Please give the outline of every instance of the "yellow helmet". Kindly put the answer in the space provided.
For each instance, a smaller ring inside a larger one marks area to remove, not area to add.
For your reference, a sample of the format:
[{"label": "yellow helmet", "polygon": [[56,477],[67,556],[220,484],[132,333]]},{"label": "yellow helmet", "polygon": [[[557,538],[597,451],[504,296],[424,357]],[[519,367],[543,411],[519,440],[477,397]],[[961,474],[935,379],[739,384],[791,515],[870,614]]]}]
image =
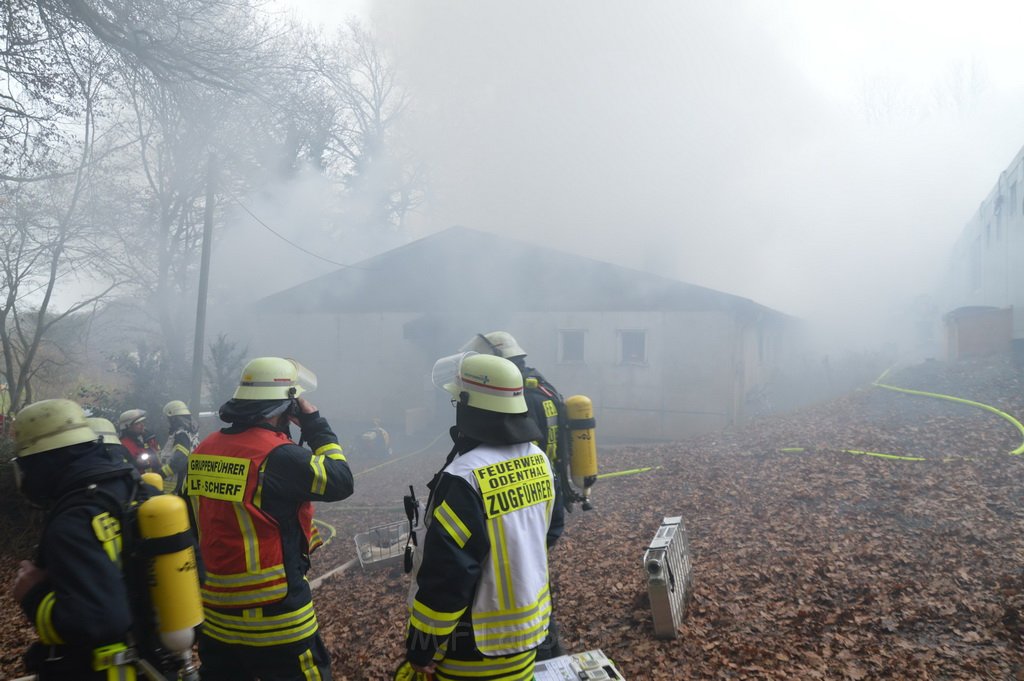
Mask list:
[{"label": "yellow helmet", "polygon": [[508,359],[525,356],[527,354],[512,335],[505,331],[495,331],[485,334],[477,334],[460,349],[465,352],[470,351],[482,354],[490,354]]},{"label": "yellow helmet", "polygon": [[136,423],[146,419],[146,411],[141,409],[131,409],[123,412],[119,415],[118,425],[121,430],[125,430]]},{"label": "yellow helmet", "polygon": [[468,352],[440,359],[434,364],[433,379],[436,384],[467,405],[478,409],[505,414],[520,414],[528,411],[523,392],[523,381],[521,372],[512,362],[497,356]]},{"label": "yellow helmet", "polygon": [[116,429],[111,421],[103,418],[91,417],[86,419],[86,421],[95,434],[101,438],[105,444],[115,444],[120,445],[121,441],[118,436]]},{"label": "yellow helmet", "polygon": [[75,402],[65,399],[51,399],[37,402],[24,407],[17,415],[15,422],[15,433],[17,456],[24,457],[68,446],[97,440],[98,436],[89,426],[82,408]]},{"label": "yellow helmet", "polygon": [[169,418],[173,416],[189,416],[191,413],[186,404],[180,400],[172,400],[165,404],[163,408],[163,413]]},{"label": "yellow helmet", "polygon": [[316,375],[293,359],[276,357],[261,357],[251,360],[243,369],[239,384],[234,393],[233,399],[248,400],[282,400],[296,397],[306,391],[313,391],[316,387]]}]

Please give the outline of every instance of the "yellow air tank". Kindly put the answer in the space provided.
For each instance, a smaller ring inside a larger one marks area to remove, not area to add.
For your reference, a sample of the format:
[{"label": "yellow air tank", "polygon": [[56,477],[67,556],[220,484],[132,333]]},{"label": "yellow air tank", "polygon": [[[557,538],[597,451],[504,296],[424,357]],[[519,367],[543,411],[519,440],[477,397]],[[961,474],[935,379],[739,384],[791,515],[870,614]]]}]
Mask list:
[{"label": "yellow air tank", "polygon": [[573,484],[583,490],[584,501],[581,507],[585,510],[592,508],[589,498],[590,490],[597,478],[598,469],[594,419],[592,402],[588,397],[581,395],[573,395],[565,400],[571,443],[570,473]]},{"label": "yellow air tank", "polygon": [[142,474],[141,477],[142,481],[157,490],[163,491],[163,477],[158,473],[150,471]]},{"label": "yellow air tank", "polygon": [[155,540],[164,546],[154,549],[149,572],[150,595],[157,621],[157,629],[162,643],[170,650],[190,657],[194,638],[194,628],[203,622],[203,612],[200,594],[196,558],[193,546],[185,500],[175,495],[160,495],[152,497],[140,505],[138,512],[138,523],[144,551],[148,540]]}]

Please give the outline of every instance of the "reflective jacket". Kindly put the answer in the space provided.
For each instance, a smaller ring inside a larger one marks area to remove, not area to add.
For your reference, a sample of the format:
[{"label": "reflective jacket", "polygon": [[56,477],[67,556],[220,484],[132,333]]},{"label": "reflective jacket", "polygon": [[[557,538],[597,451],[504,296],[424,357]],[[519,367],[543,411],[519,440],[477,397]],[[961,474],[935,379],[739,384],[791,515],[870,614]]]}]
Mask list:
[{"label": "reflective jacket", "polygon": [[[151,471],[156,472],[160,471],[158,452],[158,444],[154,436],[148,435],[134,435],[126,432],[120,439],[122,444],[128,452],[130,458],[128,460],[141,472]],[[148,454],[148,460],[144,461],[139,458],[144,454]]]},{"label": "reflective jacket", "polygon": [[[111,456],[103,444],[96,442],[66,448],[67,454],[48,452],[37,455],[41,463],[45,457],[54,457],[44,479],[31,481],[33,485],[45,485],[49,492],[48,511],[35,562],[46,574],[45,580],[35,585],[25,594],[20,605],[36,630],[39,639],[25,656],[28,669],[50,679],[136,679],[135,666],[121,662],[132,640],[133,617],[132,604],[122,571],[122,540],[120,523],[108,510],[112,502],[117,508],[128,502],[136,487],[136,475],[130,465]],[[144,499],[147,492],[143,488],[138,499]]]},{"label": "reflective jacket", "polygon": [[540,428],[543,436],[537,444],[547,455],[554,467],[560,459],[568,457],[567,435],[564,425],[566,421],[566,409],[563,397],[551,383],[547,381],[541,373],[532,367],[526,367],[523,372],[524,378],[524,394],[530,415]]},{"label": "reflective jacket", "polygon": [[410,597],[411,616],[407,636],[407,659],[423,666],[437,655],[506,656],[534,649],[546,636],[550,609],[547,566],[546,535],[554,503],[554,482],[547,456],[533,443],[500,446],[480,445],[454,459],[439,476],[428,512],[421,561]]},{"label": "reflective jacket", "polygon": [[317,627],[309,585],[304,576],[309,568],[309,554],[322,543],[313,525],[312,501],[336,501],[351,495],[354,481],[336,436],[320,414],[302,414],[303,436],[314,449],[313,453],[293,443],[287,435],[266,424],[226,428],[205,438],[190,456],[185,488],[193,506],[205,572],[202,591],[206,619],[203,632],[225,643],[254,646],[290,644],[315,634]]},{"label": "reflective jacket", "polygon": [[167,441],[161,454],[162,467],[161,473],[164,479],[163,493],[181,494],[187,469],[188,457],[199,442],[196,434],[184,428],[179,428],[173,432]]},{"label": "reflective jacket", "polygon": [[539,371],[532,367],[526,367],[523,371],[524,381],[524,397],[527,403],[528,413],[541,430],[542,438],[536,443],[547,455],[556,478],[556,508],[548,534],[547,540],[549,548],[557,542],[564,530],[563,496],[570,485],[569,461],[571,456],[569,434],[567,427],[567,414],[564,399],[558,391]]}]

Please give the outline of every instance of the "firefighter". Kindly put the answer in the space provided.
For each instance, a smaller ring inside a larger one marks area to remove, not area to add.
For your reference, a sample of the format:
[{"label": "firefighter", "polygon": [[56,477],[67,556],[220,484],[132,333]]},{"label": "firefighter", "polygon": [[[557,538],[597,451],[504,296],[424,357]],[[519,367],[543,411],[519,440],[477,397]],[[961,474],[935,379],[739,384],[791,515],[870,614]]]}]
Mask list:
[{"label": "firefighter", "polygon": [[545,637],[550,606],[547,568],[546,535],[556,506],[554,480],[548,459],[534,443],[542,434],[527,412],[521,373],[511,362],[498,357],[469,352],[437,361],[434,372],[435,383],[453,396],[456,407],[456,425],[450,430],[454,445],[441,472],[432,480],[426,510],[426,531],[410,597],[411,614],[407,630],[406,660],[415,672],[434,674],[437,681],[460,679],[532,679],[536,647]]},{"label": "firefighter", "polygon": [[48,511],[35,559],[21,562],[12,592],[39,636],[25,655],[26,667],[42,681],[53,679],[136,679],[136,670],[129,661],[136,652],[129,647],[133,620],[131,602],[122,574],[120,525],[99,497],[111,498],[121,506],[132,496],[137,475],[130,463],[111,457],[95,432],[91,429],[80,406],[71,400],[57,399],[32,403],[17,413],[15,475],[19,490],[32,504]]},{"label": "firefighter", "polygon": [[[525,397],[530,415],[537,424],[542,434],[536,443],[544,450],[552,465],[556,476],[556,494],[558,503],[570,511],[574,502],[582,501],[582,497],[570,486],[569,459],[570,455],[565,402],[558,390],[536,369],[526,365],[526,352],[511,334],[505,331],[494,331],[484,334],[478,334],[463,346],[463,350],[495,355],[510,360],[520,371],[524,379]],[[559,630],[552,611],[548,636],[537,650],[537,661],[550,659],[565,654],[559,640]],[[547,544],[549,549],[555,545],[564,528],[559,514],[548,533]]]},{"label": "firefighter", "polygon": [[168,419],[168,429],[169,435],[161,454],[162,465],[161,470],[164,481],[163,492],[181,495],[187,468],[188,458],[198,443],[198,428],[186,404],[180,400],[171,400],[164,406],[163,413]]},{"label": "firefighter", "polygon": [[142,474],[149,471],[160,473],[159,455],[159,445],[155,436],[146,429],[146,411],[141,409],[130,409],[121,413],[118,420],[119,434],[122,443],[128,451],[131,461]]},{"label": "firefighter", "polygon": [[116,429],[112,422],[107,419],[98,417],[90,417],[86,419],[87,423],[94,432],[101,440],[110,456],[116,461],[122,461],[131,464],[133,463],[128,451],[121,442]]},{"label": "firefighter", "polygon": [[[229,425],[201,440],[189,458],[185,489],[192,505],[205,573],[202,586],[205,621],[198,636],[202,679],[224,681],[263,679],[285,680],[330,679],[330,656],[319,634],[307,576],[311,552],[322,544],[312,521],[314,501],[328,502],[342,500],[353,493],[353,477],[332,427],[301,393],[315,387],[315,377],[292,359],[261,356],[246,364],[232,399],[220,407],[219,417]],[[294,443],[290,437],[290,424],[297,424],[311,451]]]},{"label": "firefighter", "polygon": [[393,454],[390,443],[390,435],[388,431],[383,428],[379,417],[373,420],[374,427],[362,434],[360,438],[360,445],[359,452],[382,458],[390,457]]}]

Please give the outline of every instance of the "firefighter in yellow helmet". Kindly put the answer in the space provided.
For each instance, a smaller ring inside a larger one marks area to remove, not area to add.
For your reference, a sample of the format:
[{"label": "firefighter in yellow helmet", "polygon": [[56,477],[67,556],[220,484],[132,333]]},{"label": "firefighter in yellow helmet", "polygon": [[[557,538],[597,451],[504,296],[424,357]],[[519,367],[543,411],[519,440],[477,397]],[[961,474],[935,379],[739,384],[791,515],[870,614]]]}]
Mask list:
[{"label": "firefighter in yellow helmet", "polygon": [[[583,497],[572,488],[569,468],[570,452],[567,411],[564,399],[561,394],[537,369],[526,365],[526,352],[508,331],[493,331],[485,334],[477,334],[462,347],[463,351],[472,351],[504,357],[516,365],[524,379],[524,393],[530,415],[541,429],[541,436],[537,443],[547,454],[556,476],[556,495],[558,504],[571,512],[574,503],[583,501]],[[564,654],[559,638],[559,628],[555,620],[554,603],[553,598],[549,635],[537,649],[537,661],[550,659]],[[557,515],[548,534],[547,540],[549,549],[555,545],[565,528],[561,515]]]},{"label": "firefighter in yellow helmet", "polygon": [[147,652],[130,647],[140,639],[133,627],[132,601],[122,573],[120,524],[110,511],[110,501],[118,508],[133,498],[144,499],[148,493],[136,489],[138,476],[131,464],[109,454],[100,438],[89,425],[81,407],[71,400],[55,399],[28,404],[16,416],[14,473],[19,490],[31,503],[46,510],[45,524],[34,560],[21,562],[12,593],[37,631],[38,639],[24,656],[28,670],[43,680],[136,679],[136,670],[130,660]]},{"label": "firefighter in yellow helmet", "polygon": [[187,405],[182,400],[171,400],[162,409],[168,420],[168,437],[161,454],[162,467],[161,472],[164,481],[163,488],[164,493],[181,494],[187,470],[188,458],[198,443],[198,428]]},{"label": "firefighter in yellow helmet", "polygon": [[[205,573],[202,590],[205,619],[199,635],[200,674],[205,681],[265,679],[287,680],[330,679],[330,656],[320,636],[307,576],[311,552],[322,543],[312,522],[313,502],[339,501],[353,494],[353,477],[334,431],[303,393],[316,387],[315,376],[293,360],[277,357],[253,358],[243,370],[233,398],[220,407],[219,417],[229,425],[201,440],[189,458],[185,489],[192,505]],[[289,425],[298,425],[309,450],[292,441]]]},{"label": "firefighter in yellow helmet", "polygon": [[410,596],[411,613],[406,640],[406,663],[419,673],[433,673],[436,680],[471,679],[475,681],[533,678],[535,648],[546,636],[549,607],[546,536],[556,506],[553,474],[546,455],[534,442],[541,434],[527,412],[521,373],[510,361],[495,356],[467,353],[439,360],[434,367],[434,383],[449,392],[457,409],[452,433],[454,445],[441,472],[432,480],[426,508],[426,530]]}]

